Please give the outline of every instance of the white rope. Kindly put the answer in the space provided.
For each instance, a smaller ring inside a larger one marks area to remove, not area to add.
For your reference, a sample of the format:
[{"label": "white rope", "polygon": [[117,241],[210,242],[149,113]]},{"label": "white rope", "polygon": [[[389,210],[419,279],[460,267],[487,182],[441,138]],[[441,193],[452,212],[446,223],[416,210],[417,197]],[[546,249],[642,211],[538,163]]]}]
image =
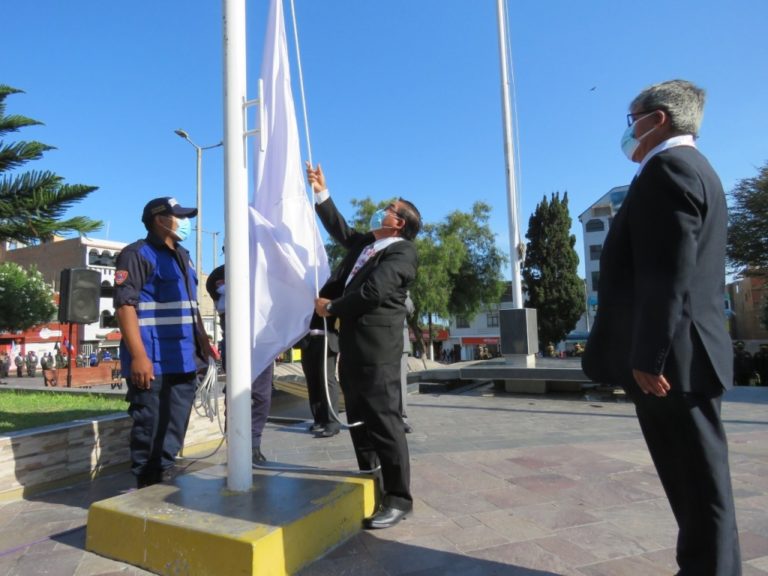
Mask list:
[{"label": "white rope", "polygon": [[218,422],[221,433],[225,435],[225,428],[222,422],[219,407],[219,399],[218,372],[216,364],[213,358],[209,358],[208,367],[204,376],[199,378],[196,393],[194,405],[195,412],[200,416],[207,417],[212,423],[215,418]]},{"label": "white rope", "polygon": [[[303,78],[303,72],[301,61],[298,32],[294,0],[290,1],[293,24],[300,94],[302,104],[308,160],[311,167],[314,167],[311,147],[309,126]],[[323,367],[324,389],[328,410],[334,420],[346,429],[353,427],[362,425],[364,422],[357,422],[350,424],[343,423],[340,418],[333,409],[331,404],[327,378],[328,327],[326,317],[323,318],[324,336],[324,354]],[[315,298],[319,297],[319,266],[316,265],[314,270],[315,280]],[[318,237],[317,220],[314,218],[314,229],[313,242],[316,243]],[[314,243],[314,248],[315,254],[317,254],[317,245]],[[317,200],[312,192],[313,203]]]},{"label": "white rope", "polygon": [[292,19],[294,31],[294,36],[296,51],[298,75],[299,75],[299,83],[304,121],[308,159],[311,165],[313,165],[310,138],[309,125],[307,111],[302,69],[299,42],[294,0],[291,0],[291,5]]}]

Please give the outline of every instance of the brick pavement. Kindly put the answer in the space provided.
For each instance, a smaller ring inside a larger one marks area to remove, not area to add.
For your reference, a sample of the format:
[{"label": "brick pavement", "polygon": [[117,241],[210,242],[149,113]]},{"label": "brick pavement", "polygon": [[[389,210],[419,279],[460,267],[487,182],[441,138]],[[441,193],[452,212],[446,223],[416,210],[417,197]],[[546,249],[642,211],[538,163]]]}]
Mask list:
[{"label": "brick pavement", "polygon": [[[302,571],[301,576],[384,575],[538,575],[605,576],[674,574],[675,524],[639,431],[631,405],[601,398],[569,398],[558,395],[527,397],[498,393],[488,386],[459,393],[409,396],[409,419],[416,431],[410,435],[415,515],[390,530],[362,532]],[[0,575],[72,575],[143,574],[147,572],[83,552],[87,507],[92,502],[132,488],[132,478],[125,473],[0,506]],[[729,440],[745,576],[768,573],[768,388],[738,388],[726,397],[723,413]],[[351,469],[355,462],[347,433],[328,439],[314,439],[299,425],[270,424],[265,434],[265,454],[273,461]],[[194,467],[223,461],[224,450]]]}]

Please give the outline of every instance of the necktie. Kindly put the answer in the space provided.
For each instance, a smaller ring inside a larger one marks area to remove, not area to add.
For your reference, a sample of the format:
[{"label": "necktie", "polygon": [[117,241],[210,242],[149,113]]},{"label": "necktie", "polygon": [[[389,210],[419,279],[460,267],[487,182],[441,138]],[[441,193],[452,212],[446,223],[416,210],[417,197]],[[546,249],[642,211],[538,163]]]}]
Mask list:
[{"label": "necktie", "polygon": [[375,252],[374,244],[373,243],[366,246],[362,251],[360,255],[354,264],[353,268],[348,276],[346,281],[345,286],[349,284],[352,279],[360,269],[370,258]]}]

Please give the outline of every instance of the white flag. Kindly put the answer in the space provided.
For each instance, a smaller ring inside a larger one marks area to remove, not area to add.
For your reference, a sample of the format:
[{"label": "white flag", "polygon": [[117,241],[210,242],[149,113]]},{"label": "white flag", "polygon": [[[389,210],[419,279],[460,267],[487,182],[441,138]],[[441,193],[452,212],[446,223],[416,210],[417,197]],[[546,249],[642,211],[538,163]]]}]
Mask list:
[{"label": "white flag", "polygon": [[314,211],[307,194],[300,154],[299,139],[291,86],[284,20],[281,0],[271,0],[261,71],[264,86],[263,101],[264,110],[262,130],[264,134],[265,151],[256,144],[256,169],[254,195],[250,209],[251,300],[252,304],[252,378],[256,377],[282,352],[291,346],[307,333],[314,306],[317,282],[320,287],[329,276],[327,257],[315,221]]}]

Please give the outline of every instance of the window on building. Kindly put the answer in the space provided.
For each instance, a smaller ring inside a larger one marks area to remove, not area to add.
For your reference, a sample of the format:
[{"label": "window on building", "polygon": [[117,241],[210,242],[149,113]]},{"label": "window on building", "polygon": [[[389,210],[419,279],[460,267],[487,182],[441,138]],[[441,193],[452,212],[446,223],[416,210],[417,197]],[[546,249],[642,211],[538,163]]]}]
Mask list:
[{"label": "window on building", "polygon": [[598,244],[599,245],[591,245],[589,246],[590,256],[590,260],[592,261],[599,260],[600,258],[601,253],[602,249],[602,245]]},{"label": "window on building", "polygon": [[611,215],[611,206],[599,206],[594,208],[592,212],[593,216],[598,217],[603,217]]},{"label": "window on building", "polygon": [[499,327],[499,311],[488,311],[486,315],[487,319],[487,327]]},{"label": "window on building", "polygon": [[456,316],[456,327],[459,328],[469,328],[469,323],[466,317],[462,316]]},{"label": "window on building", "polygon": [[101,265],[110,267],[114,267],[115,265],[116,256],[112,253],[104,251],[101,256]]},{"label": "window on building", "polygon": [[113,299],[115,291],[113,285],[109,281],[105,280],[101,282],[100,298],[106,298]]},{"label": "window on building", "polygon": [[98,265],[100,256],[98,250],[94,249],[91,249],[88,254],[88,263],[91,265]]},{"label": "window on building", "polygon": [[602,231],[605,229],[605,225],[603,221],[599,219],[592,219],[587,222],[586,227],[586,232],[593,232]]},{"label": "window on building", "polygon": [[591,280],[592,290],[595,291],[597,290],[599,282],[599,275],[600,275],[599,271],[595,271],[591,272]]}]

